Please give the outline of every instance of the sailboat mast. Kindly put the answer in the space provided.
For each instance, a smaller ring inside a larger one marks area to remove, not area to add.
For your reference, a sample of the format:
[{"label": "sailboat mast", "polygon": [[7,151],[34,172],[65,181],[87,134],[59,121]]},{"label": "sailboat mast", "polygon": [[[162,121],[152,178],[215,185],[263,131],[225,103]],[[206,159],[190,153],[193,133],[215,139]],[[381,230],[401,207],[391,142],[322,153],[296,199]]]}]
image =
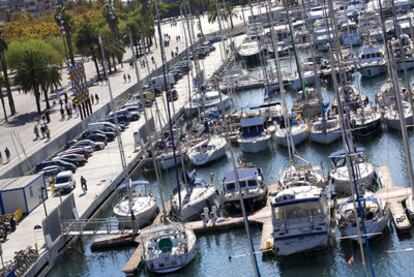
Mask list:
[{"label": "sailboat mast", "polygon": [[158,1],[155,0],[155,9],[157,21],[157,27],[159,38],[159,42],[161,50],[162,69],[164,82],[165,95],[167,103],[167,107],[169,126],[172,142],[173,153],[175,172],[176,181],[178,192],[178,201],[179,201],[178,205],[179,213],[181,212],[181,191],[179,177],[177,161],[176,152],[176,147],[174,138],[172,120],[170,107],[167,96],[168,92],[168,84],[166,74],[166,62],[164,45],[162,35],[161,27],[161,23],[159,13]]}]

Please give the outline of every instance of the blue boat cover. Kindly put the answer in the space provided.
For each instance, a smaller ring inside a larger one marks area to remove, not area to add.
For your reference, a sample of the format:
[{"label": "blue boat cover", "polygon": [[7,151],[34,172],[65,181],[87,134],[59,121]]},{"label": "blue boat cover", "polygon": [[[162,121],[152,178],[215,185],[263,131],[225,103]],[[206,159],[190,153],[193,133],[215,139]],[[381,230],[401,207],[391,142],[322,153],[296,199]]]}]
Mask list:
[{"label": "blue boat cover", "polygon": [[262,118],[258,117],[252,117],[254,118],[249,118],[241,119],[240,123],[241,127],[245,127],[256,126],[263,125],[264,123]]}]

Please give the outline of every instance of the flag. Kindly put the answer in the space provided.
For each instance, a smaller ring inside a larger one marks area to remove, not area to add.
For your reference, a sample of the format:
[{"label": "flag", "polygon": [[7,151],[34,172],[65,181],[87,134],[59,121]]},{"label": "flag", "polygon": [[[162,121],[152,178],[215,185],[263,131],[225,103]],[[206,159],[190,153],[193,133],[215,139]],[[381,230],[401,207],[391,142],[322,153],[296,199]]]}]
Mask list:
[{"label": "flag", "polygon": [[297,114],[295,118],[295,121],[298,121],[302,119],[302,118],[301,114]]}]

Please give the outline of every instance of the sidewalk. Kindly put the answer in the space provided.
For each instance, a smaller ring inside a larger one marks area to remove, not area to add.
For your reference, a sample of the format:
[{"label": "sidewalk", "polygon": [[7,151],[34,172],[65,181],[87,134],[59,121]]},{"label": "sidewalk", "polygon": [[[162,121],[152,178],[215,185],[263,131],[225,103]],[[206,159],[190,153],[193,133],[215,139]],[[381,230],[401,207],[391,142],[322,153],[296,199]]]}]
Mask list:
[{"label": "sidewalk", "polygon": [[[4,150],[7,146],[11,153],[11,159],[9,163],[0,165],[0,176],[23,160],[43,147],[49,141],[43,140],[34,141],[34,136],[33,129],[36,122],[37,115],[35,111],[34,97],[32,93],[24,94],[23,93],[14,97],[18,114],[12,118],[6,123],[0,125],[0,150],[2,153],[4,162]],[[112,87],[114,98],[136,83],[136,75],[134,69],[130,67],[128,62],[124,62],[122,69],[118,64],[119,71],[109,76]],[[51,141],[56,137],[64,133],[77,123],[80,122],[80,118],[72,117],[71,119],[61,120],[58,103],[51,109],[51,121],[48,125],[51,133]],[[162,34],[169,34],[171,38],[170,45],[165,49],[167,61],[171,59],[170,50],[175,51],[176,47],[179,46],[179,52],[183,51],[185,47],[185,42],[182,23],[179,20],[177,26],[172,26],[168,23],[162,26]],[[89,88],[90,94],[98,94],[100,99],[99,104],[93,104],[93,110],[96,110],[108,103],[110,99],[106,85],[97,83]],[[151,50],[152,53],[147,56],[151,71],[160,66],[161,62],[160,47],[156,48],[155,43]],[[201,17],[204,35],[219,30],[218,22],[209,23],[206,16]],[[96,75],[94,63],[90,61],[85,63],[85,70],[88,81]],[[148,68],[140,68],[140,58],[138,62],[138,66],[141,79],[148,75]],[[68,86],[69,82],[67,73],[62,73],[62,87]],[[123,73],[131,75],[131,82],[125,83],[123,79]],[[241,12],[239,12],[240,16],[234,19],[234,25],[242,24]],[[131,56],[131,52],[128,47],[124,56],[125,60],[129,60]],[[250,8],[244,7],[246,21],[250,13]],[[181,35],[181,41],[175,42],[175,35]],[[223,22],[223,28],[229,27],[230,23]],[[159,42],[158,33],[156,33],[156,44],[158,47]],[[151,62],[151,55],[155,60],[155,66]],[[196,26],[194,26],[194,32],[198,33]],[[163,110],[163,104],[158,107]],[[259,7],[255,7],[256,13]],[[6,100],[6,108],[8,104]],[[195,20],[196,25],[198,20]]]}]

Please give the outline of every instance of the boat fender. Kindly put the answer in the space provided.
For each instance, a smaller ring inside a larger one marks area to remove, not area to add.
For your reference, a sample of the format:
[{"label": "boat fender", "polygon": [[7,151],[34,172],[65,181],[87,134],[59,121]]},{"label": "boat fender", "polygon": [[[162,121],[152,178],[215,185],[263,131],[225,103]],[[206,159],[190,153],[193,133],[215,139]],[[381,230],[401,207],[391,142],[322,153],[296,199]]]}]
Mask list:
[{"label": "boat fender", "polygon": [[404,222],[406,220],[406,216],[404,215],[400,216],[402,217],[396,218],[396,222],[399,223]]},{"label": "boat fender", "polygon": [[185,252],[186,254],[188,252],[188,248],[187,243],[183,242],[181,244],[180,242],[179,248]]}]

